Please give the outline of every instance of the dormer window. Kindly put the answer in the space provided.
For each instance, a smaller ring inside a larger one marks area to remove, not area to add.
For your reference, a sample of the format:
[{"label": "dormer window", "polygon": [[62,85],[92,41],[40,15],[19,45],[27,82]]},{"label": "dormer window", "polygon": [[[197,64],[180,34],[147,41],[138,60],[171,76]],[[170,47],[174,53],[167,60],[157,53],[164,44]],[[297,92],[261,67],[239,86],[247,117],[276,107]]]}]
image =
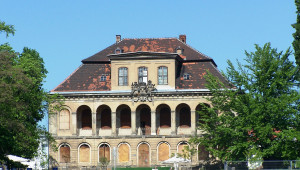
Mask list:
[{"label": "dormer window", "polygon": [[106,81],[107,76],[103,74],[100,78],[100,81]]},{"label": "dormer window", "polygon": [[191,75],[188,73],[184,73],[183,78],[185,80],[190,80],[191,79]]},{"label": "dormer window", "polygon": [[119,47],[115,50],[115,54],[120,54],[122,51]]},{"label": "dormer window", "polygon": [[180,46],[176,48],[176,53],[179,55],[183,54],[183,50]]},{"label": "dormer window", "polygon": [[148,71],[147,67],[139,67],[138,70],[138,81],[139,83],[143,82],[147,83],[148,79]]}]

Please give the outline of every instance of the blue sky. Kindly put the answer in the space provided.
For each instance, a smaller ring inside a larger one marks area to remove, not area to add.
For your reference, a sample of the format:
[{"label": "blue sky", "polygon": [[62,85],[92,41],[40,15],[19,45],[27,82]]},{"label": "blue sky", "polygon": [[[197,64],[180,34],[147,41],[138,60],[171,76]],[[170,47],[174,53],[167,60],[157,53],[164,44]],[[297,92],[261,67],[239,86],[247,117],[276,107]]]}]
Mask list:
[{"label": "blue sky", "polygon": [[0,34],[0,44],[9,42],[15,50],[20,52],[24,46],[36,49],[44,60],[46,67],[49,72],[44,86],[45,90],[51,90],[59,84],[81,64],[81,60],[94,54],[115,42],[115,35],[119,34],[124,38],[148,38],[177,37],[181,34],[187,34],[187,43],[194,48],[214,59],[220,70],[225,70],[227,66],[226,60],[231,59],[234,63],[236,59],[243,60],[245,50],[254,51],[254,44],[262,45],[267,42],[271,42],[271,46],[280,50],[285,50],[290,47],[293,40],[292,34],[294,30],[291,26],[296,20],[294,0],[180,0],[116,0],[110,1],[90,0],[86,1],[80,0],[51,0],[46,1],[36,0],[12,0],[6,1],[2,0],[0,4],[0,20],[15,26],[16,34],[6,39],[4,34]]}]

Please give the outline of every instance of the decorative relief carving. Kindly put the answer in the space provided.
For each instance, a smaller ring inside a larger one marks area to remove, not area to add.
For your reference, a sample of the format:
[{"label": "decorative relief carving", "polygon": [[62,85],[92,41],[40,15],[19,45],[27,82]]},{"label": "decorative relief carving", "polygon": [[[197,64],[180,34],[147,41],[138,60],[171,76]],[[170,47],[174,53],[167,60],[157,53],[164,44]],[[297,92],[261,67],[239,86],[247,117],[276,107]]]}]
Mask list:
[{"label": "decorative relief carving", "polygon": [[138,102],[139,101],[143,102],[147,101],[152,102],[153,100],[152,91],[156,90],[155,85],[154,83],[153,85],[151,80],[149,80],[148,83],[142,82],[138,83],[136,82],[132,83],[131,88],[131,97],[134,102]]}]

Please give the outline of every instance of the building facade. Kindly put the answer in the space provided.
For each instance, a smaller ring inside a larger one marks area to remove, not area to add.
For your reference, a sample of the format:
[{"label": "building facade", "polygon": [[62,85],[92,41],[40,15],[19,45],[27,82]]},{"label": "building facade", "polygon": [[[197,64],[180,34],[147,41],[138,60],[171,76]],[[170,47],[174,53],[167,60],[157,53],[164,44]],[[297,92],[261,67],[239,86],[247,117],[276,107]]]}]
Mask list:
[{"label": "building facade", "polygon": [[[206,99],[211,94],[205,86],[205,75],[207,70],[224,82],[226,81],[219,72],[213,59],[205,55],[186,44],[186,35],[181,35],[177,38],[129,39],[121,39],[121,35],[117,35],[115,43],[92,56],[82,60],[82,65],[51,92],[60,94],[65,97],[64,109],[49,118],[49,131],[55,138],[58,145],[58,152],[50,151],[51,157],[57,161],[57,166],[91,167],[99,165],[101,158],[105,157],[110,163],[120,166],[149,166],[160,165],[174,153],[181,153],[183,149],[188,143],[190,136],[202,134],[201,130],[197,129],[197,122],[201,121],[197,113],[201,108],[201,103],[209,105]],[[192,161],[195,165],[207,159],[209,155],[200,144],[195,147],[199,152],[193,156]]]}]

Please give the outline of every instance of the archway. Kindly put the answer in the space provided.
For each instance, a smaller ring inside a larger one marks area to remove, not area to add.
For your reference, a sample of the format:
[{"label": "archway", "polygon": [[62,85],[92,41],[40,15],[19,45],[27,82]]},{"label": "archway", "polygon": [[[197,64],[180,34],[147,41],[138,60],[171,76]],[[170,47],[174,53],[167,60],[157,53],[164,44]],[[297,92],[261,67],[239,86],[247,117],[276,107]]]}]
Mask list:
[{"label": "archway", "polygon": [[159,124],[160,128],[170,128],[171,126],[171,110],[169,106],[165,104],[162,104],[158,106],[156,110],[156,114],[157,112],[159,116],[158,115],[160,122],[159,120]]},{"label": "archway", "polygon": [[144,104],[139,106],[138,106],[136,110],[137,116],[137,122],[139,122],[138,127],[142,128],[141,129],[142,135],[150,135],[151,133],[151,111],[149,106]]},{"label": "archway", "polygon": [[102,129],[111,129],[111,110],[109,106],[105,105],[102,105],[98,107],[97,112],[96,118],[97,120],[97,124],[96,122],[97,129],[101,128]]},{"label": "archway", "polygon": [[91,110],[88,106],[84,105],[82,106],[80,106],[77,110],[77,122],[78,128],[81,128],[87,130],[92,129],[92,115]]},{"label": "archway", "polygon": [[116,123],[118,123],[117,127],[120,128],[124,128],[126,129],[131,128],[131,111],[129,106],[125,105],[120,105],[117,109],[117,119],[119,119],[119,122]]},{"label": "archway", "polygon": [[186,104],[181,104],[177,106],[176,110],[177,116],[175,116],[179,118],[178,124],[179,122],[178,126],[181,128],[187,128],[191,127],[191,111],[190,107]]}]

